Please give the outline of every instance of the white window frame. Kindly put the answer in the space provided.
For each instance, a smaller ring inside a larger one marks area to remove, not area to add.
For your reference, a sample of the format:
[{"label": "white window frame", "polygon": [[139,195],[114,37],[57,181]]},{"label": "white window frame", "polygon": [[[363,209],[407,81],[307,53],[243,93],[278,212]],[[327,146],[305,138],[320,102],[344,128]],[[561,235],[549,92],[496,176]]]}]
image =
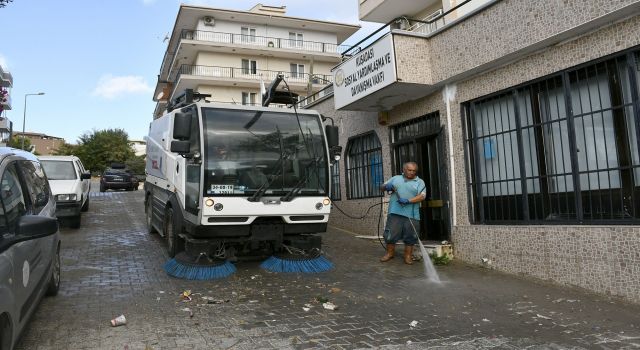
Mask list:
[{"label": "white window frame", "polygon": [[304,40],[304,36],[303,33],[295,32],[289,32],[289,39],[290,47],[303,47]]},{"label": "white window frame", "polygon": [[303,64],[294,63],[290,63],[290,74],[291,78],[303,78],[305,73],[305,65]]},{"label": "white window frame", "polygon": [[255,43],[256,41],[256,28],[248,26],[242,26],[241,29],[241,42],[244,43]]},{"label": "white window frame", "polygon": [[242,59],[241,62],[241,70],[242,74],[248,75],[250,74],[254,75],[257,74],[257,62],[256,60],[246,59]]}]

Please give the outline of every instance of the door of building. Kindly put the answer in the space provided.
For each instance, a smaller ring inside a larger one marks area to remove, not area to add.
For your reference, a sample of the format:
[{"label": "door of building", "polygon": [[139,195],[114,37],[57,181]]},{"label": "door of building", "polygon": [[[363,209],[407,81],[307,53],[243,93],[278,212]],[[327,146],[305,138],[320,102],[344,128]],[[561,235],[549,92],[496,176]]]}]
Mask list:
[{"label": "door of building", "polygon": [[427,189],[427,200],[421,203],[421,222],[419,235],[421,240],[438,241],[449,240],[450,235],[448,201],[447,168],[444,163],[445,157],[444,137],[437,113],[433,113],[392,127],[391,139],[394,174],[400,174],[404,163],[410,161],[416,162],[418,166],[418,176],[425,181]]}]

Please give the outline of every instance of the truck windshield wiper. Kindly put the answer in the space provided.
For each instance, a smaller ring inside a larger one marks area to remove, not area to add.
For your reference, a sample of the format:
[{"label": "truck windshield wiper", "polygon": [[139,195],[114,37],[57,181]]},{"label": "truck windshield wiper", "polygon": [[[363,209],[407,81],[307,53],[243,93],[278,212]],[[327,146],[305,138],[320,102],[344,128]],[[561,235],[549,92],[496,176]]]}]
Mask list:
[{"label": "truck windshield wiper", "polygon": [[316,169],[317,174],[317,165],[319,161],[316,159],[314,159],[304,168],[305,174],[294,186],[286,195],[279,199],[284,202],[288,202],[292,200],[302,188],[303,186],[308,180],[311,174],[311,171],[308,171],[312,164]]}]

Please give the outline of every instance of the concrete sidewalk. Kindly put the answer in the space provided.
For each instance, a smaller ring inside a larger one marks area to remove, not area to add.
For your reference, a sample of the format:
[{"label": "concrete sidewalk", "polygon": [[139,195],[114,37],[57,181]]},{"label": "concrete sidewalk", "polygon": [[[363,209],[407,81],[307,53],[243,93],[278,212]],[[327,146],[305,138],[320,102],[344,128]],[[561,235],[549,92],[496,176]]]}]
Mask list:
[{"label": "concrete sidewalk", "polygon": [[[163,242],[157,234],[149,235],[145,230],[142,191],[94,193],[80,230],[63,229],[63,271],[60,295],[44,299],[17,349],[295,349],[318,348],[345,349],[365,348],[506,349],[616,349],[640,347],[640,306],[571,289],[531,281],[456,262],[438,269],[443,284],[427,283],[421,262],[408,267],[398,257],[385,264],[377,262],[383,251],[378,241],[362,240],[341,231],[331,230],[325,234],[325,251],[336,267],[330,272],[312,275],[275,274],[261,270],[258,262],[237,263],[238,272],[229,278],[204,282],[180,280],[168,277],[161,268],[166,259]],[[121,314],[127,317],[126,326],[110,327],[109,320]],[[328,299],[339,307],[333,311],[324,309],[317,299]],[[183,302],[179,294],[191,289],[193,301]],[[204,297],[211,297],[220,303],[211,303]]]}]

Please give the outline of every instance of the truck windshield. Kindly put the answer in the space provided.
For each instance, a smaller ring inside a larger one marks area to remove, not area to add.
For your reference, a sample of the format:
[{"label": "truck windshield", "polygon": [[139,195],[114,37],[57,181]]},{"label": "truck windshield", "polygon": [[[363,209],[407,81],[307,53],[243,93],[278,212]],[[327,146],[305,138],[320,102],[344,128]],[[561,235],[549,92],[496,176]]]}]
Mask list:
[{"label": "truck windshield", "polygon": [[204,195],[248,196],[254,194],[259,189],[266,195],[284,195],[296,187],[301,188],[296,194],[301,196],[326,195],[328,189],[327,160],[320,118],[316,115],[299,114],[297,119],[295,113],[203,108],[204,152]]},{"label": "truck windshield", "polygon": [[41,163],[49,180],[76,180],[77,176],[73,163],[70,161],[61,161],[41,160]]}]

